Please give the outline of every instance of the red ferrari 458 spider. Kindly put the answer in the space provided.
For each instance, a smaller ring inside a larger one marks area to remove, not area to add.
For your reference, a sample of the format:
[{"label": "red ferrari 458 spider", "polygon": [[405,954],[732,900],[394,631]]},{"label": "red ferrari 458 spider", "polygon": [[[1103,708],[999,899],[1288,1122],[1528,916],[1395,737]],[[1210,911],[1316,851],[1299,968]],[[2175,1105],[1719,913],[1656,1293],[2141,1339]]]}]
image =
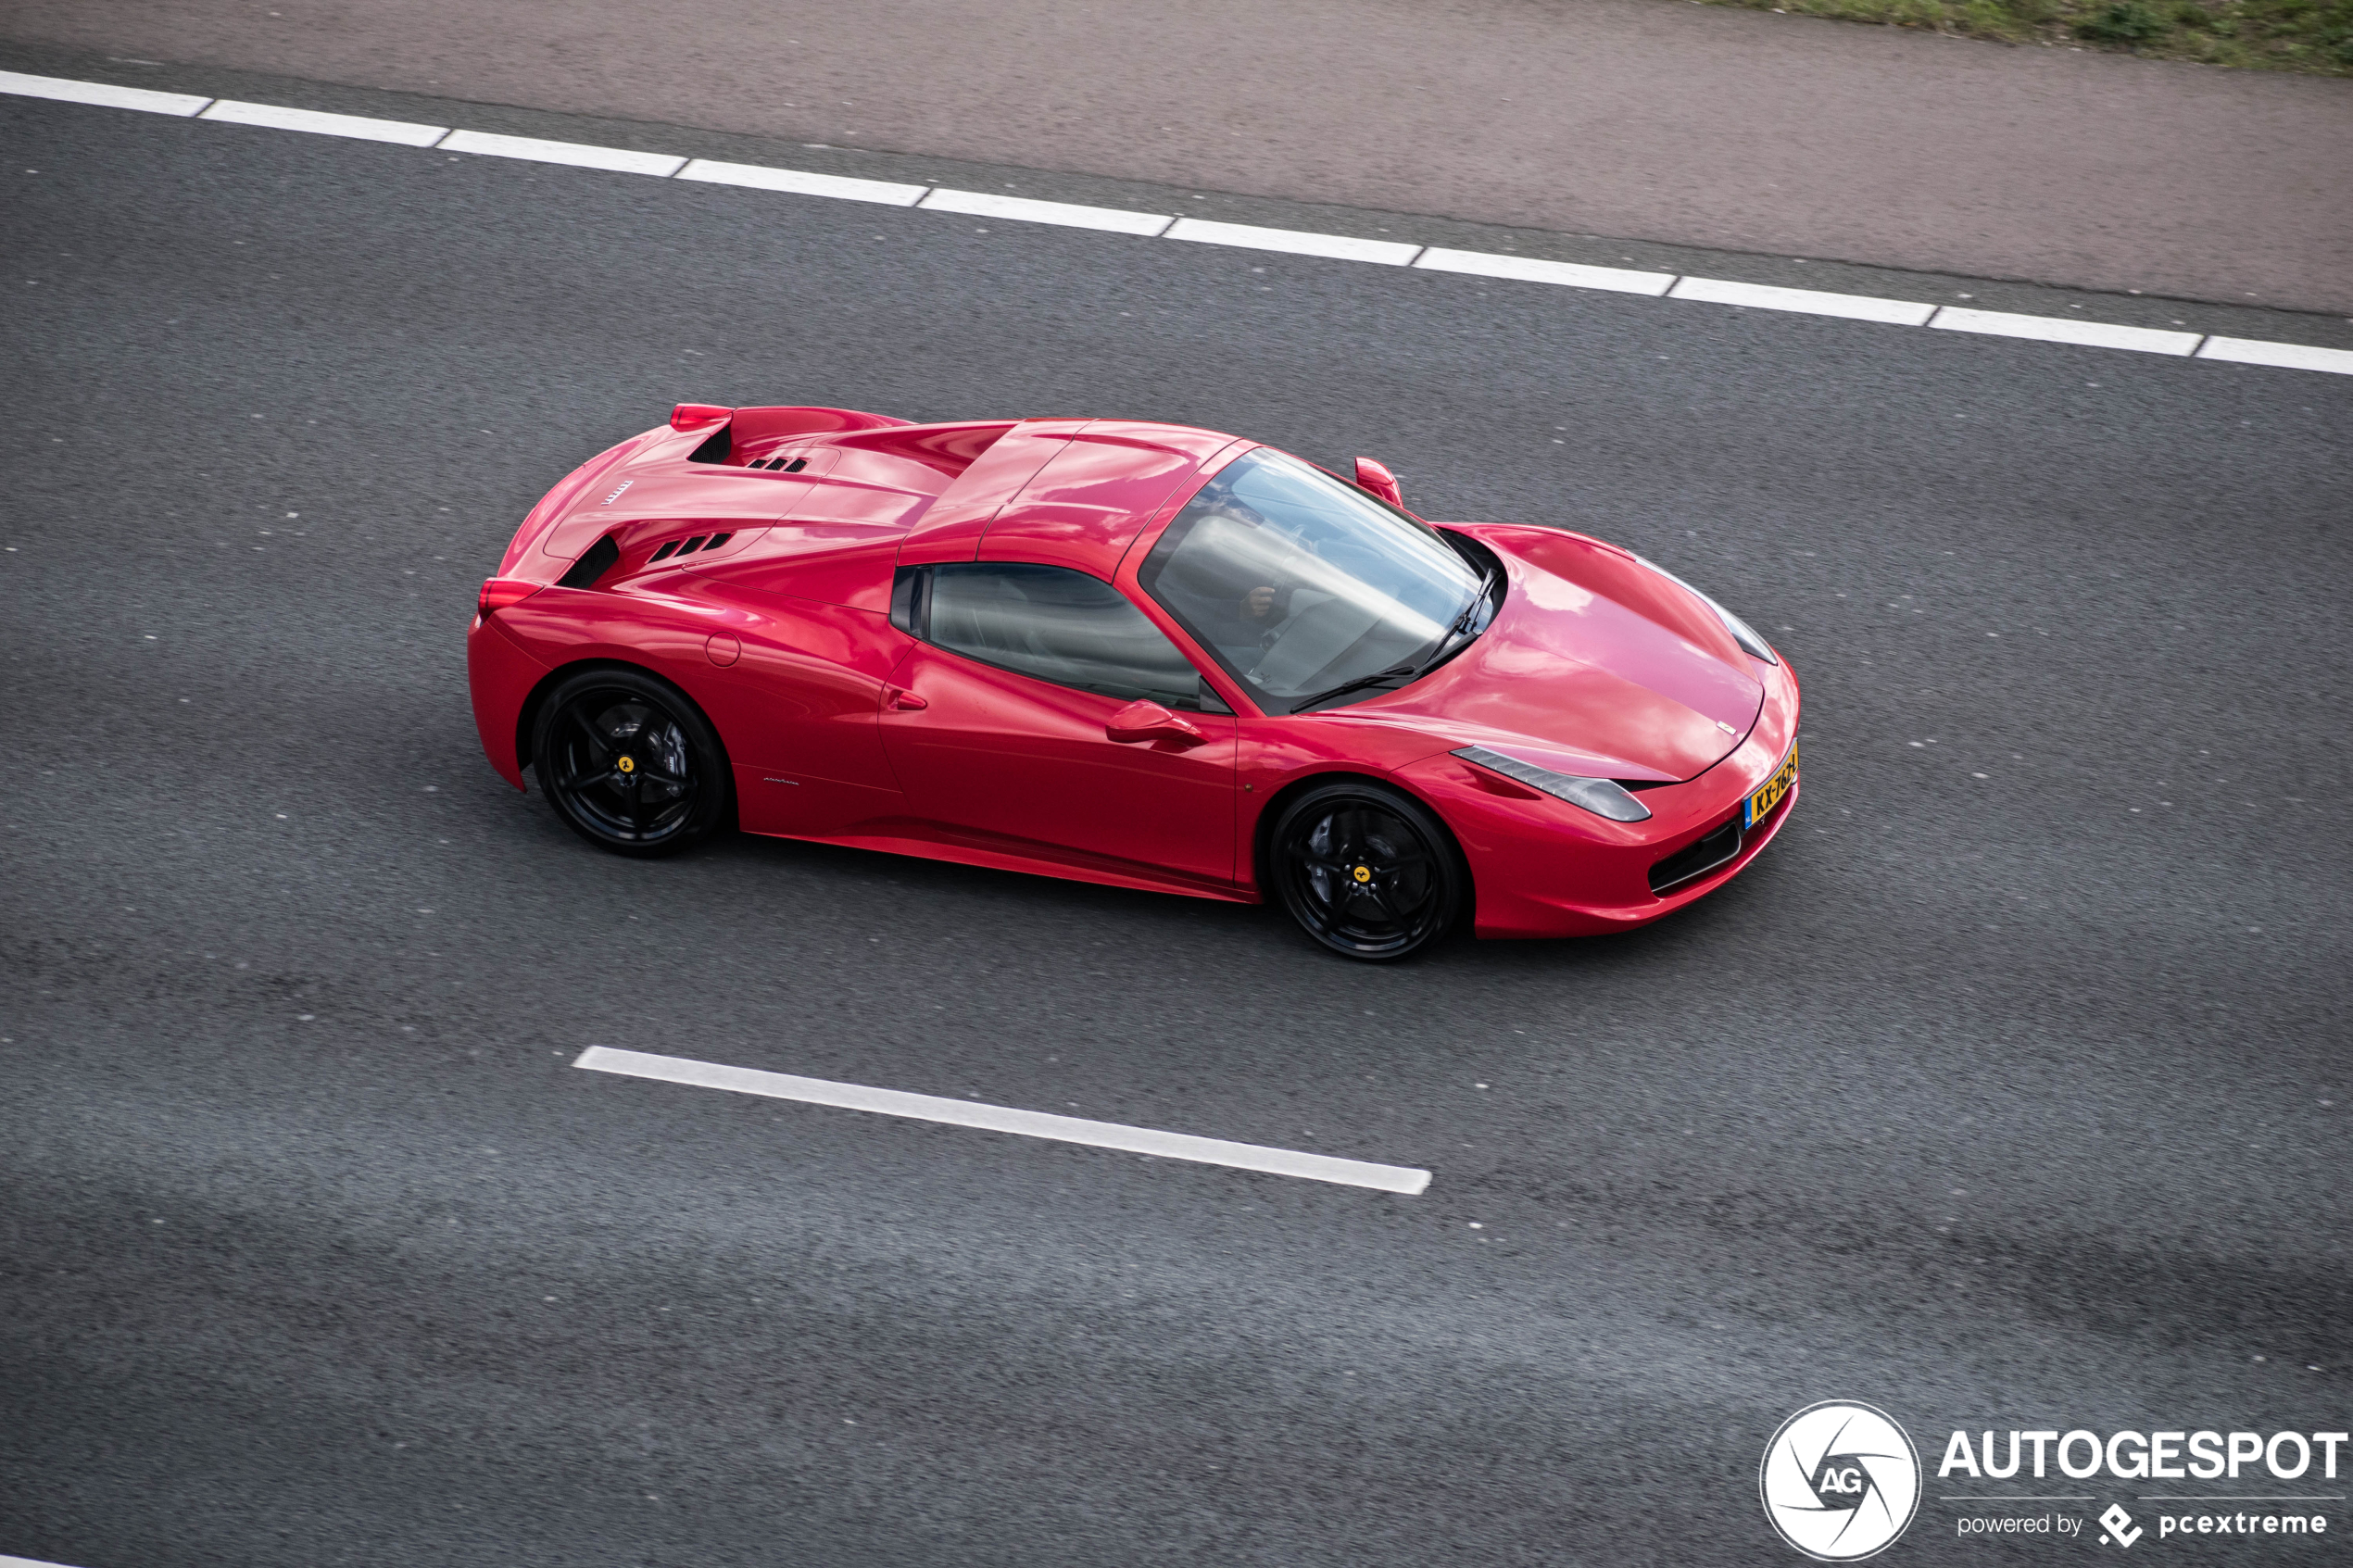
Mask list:
[{"label": "red ferrari 458 spider", "polygon": [[1774,836],[1797,794],[1798,684],[1765,640],[1705,594],[1621,548],[1554,527],[1427,522],[1405,509],[1389,470],[1360,458],[1351,481],[1251,440],[1177,425],[1076,418],[923,424],[838,408],[680,406],[670,421],[585,463],[537,504],[482,591],[468,643],[473,710],[492,765],[519,789],[529,766],[560,818],[592,844],[627,855],[666,854],[729,822],[750,832],[1252,904],[1272,896],[1326,948],[1360,960],[1402,959],[1468,919],[1482,938],[1624,931],[1719,886]]}]

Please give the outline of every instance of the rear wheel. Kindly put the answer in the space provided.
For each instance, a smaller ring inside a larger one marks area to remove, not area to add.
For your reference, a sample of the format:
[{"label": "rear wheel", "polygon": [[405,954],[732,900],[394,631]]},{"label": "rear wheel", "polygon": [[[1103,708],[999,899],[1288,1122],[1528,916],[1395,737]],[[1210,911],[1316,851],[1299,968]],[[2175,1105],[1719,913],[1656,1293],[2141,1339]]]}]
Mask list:
[{"label": "rear wheel", "polygon": [[1469,882],[1450,834],[1430,810],[1401,792],[1367,782],[1341,781],[1308,789],[1284,807],[1270,834],[1268,872],[1284,906],[1303,930],[1325,947],[1351,958],[1378,961],[1404,959],[1439,940],[1452,928],[1464,904]]},{"label": "rear wheel", "polygon": [[534,765],[540,785],[561,820],[592,844],[618,853],[647,858],[673,853],[706,834],[724,818],[730,786],[729,767],[716,734],[689,700],[666,683],[635,670],[589,670],[569,678],[549,694],[540,709],[533,743]]}]

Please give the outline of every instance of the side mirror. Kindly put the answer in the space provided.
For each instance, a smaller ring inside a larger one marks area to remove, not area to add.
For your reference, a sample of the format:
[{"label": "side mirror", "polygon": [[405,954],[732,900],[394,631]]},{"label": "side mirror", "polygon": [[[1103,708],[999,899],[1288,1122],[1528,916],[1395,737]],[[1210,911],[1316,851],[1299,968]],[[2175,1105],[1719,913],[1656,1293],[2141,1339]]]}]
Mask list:
[{"label": "side mirror", "polygon": [[1106,723],[1106,737],[1119,743],[1142,743],[1167,740],[1185,747],[1205,743],[1207,736],[1189,721],[1149,699],[1139,699],[1119,709]]},{"label": "side mirror", "polygon": [[1403,507],[1402,492],[1397,479],[1386,466],[1375,459],[1365,457],[1359,457],[1354,459],[1354,482],[1359,487],[1394,506]]}]

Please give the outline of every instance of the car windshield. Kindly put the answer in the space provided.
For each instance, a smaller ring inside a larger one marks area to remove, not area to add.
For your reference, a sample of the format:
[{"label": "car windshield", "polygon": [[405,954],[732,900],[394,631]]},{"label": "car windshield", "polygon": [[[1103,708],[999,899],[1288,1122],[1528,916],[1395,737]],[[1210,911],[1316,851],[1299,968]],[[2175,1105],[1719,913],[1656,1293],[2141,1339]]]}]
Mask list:
[{"label": "car windshield", "polygon": [[1204,486],[1164,532],[1139,572],[1140,583],[1273,712],[1297,711],[1354,682],[1414,669],[1438,653],[1480,599],[1481,577],[1435,530],[1389,508],[1317,469],[1263,448],[1231,462]]}]

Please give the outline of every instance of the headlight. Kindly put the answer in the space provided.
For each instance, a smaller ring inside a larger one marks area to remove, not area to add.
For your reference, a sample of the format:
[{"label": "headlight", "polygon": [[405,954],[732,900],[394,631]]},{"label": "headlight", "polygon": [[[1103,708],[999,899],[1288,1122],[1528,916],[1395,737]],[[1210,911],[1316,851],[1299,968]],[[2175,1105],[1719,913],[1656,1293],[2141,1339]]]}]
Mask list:
[{"label": "headlight", "polygon": [[1752,656],[1777,665],[1778,659],[1764,639],[1743,621],[1712,597],[1679,577],[1643,558],[1636,557],[1642,563],[1698,597],[1713,610],[1742,648]]},{"label": "headlight", "polygon": [[1649,819],[1653,813],[1629,791],[1611,780],[1555,772],[1482,747],[1471,746],[1455,750],[1451,754],[1612,821],[1629,823]]}]

